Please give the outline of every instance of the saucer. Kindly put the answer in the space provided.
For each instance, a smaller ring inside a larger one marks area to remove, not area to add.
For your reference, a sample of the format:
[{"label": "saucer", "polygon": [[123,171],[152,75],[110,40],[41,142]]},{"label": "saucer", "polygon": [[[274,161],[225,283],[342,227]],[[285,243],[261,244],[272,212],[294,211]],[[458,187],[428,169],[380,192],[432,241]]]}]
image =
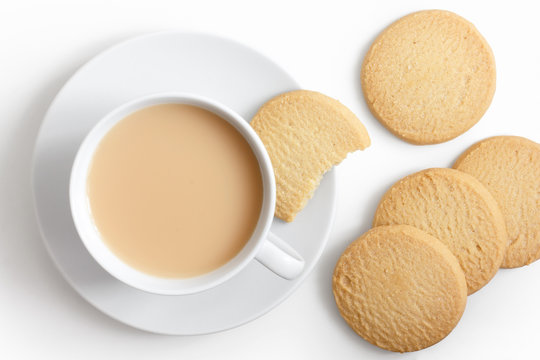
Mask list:
[{"label": "saucer", "polygon": [[201,293],[179,296],[165,296],[148,293],[131,287],[117,280],[100,267],[87,251],[76,232],[70,212],[68,194],[70,170],[78,147],[87,133],[100,118],[119,105],[146,94],[161,92],[188,92],[214,99],[233,109],[246,119],[251,119],[261,105],[277,94],[299,88],[298,84],[280,67],[259,53],[235,42],[210,35],[176,32],[165,32],[138,37],[116,45],[95,57],[74,74],[58,94],[47,112],[38,136],[34,155],[33,186],[37,216],[45,244],[58,269],[75,290],[92,305],[109,316],[138,329],[161,334],[190,335],[218,332],[244,324],[266,313],[292,294],[312,270],[321,255],[329,234],[335,209],[335,173],[331,171],[325,175],[318,189],[306,207],[291,224],[275,218],[272,224],[271,231],[286,241],[302,255],[306,263],[304,272],[294,280],[285,280],[277,276],[256,261],[252,262],[236,276],[221,285]]}]

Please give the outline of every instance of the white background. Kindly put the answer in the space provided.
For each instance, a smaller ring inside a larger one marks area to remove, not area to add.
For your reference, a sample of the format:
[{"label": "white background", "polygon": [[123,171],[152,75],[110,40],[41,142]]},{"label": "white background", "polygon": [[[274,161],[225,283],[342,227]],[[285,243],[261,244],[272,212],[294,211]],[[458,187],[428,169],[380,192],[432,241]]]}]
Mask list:
[{"label": "white background", "polygon": [[[495,134],[523,135],[540,143],[540,88],[540,34],[539,7],[532,1],[477,2],[469,1],[258,1],[143,1],[129,0],[57,1],[20,0],[0,3],[0,359],[200,359],[223,358],[248,359],[302,358],[319,359],[360,359],[383,358],[426,359],[486,358],[493,359],[537,359],[540,336],[540,262],[521,269],[499,271],[493,281],[469,299],[464,316],[454,331],[439,344],[419,352],[403,355],[383,351],[367,343],[348,328],[337,312],[331,292],[331,277],[334,264],[345,246],[368,229],[378,200],[390,185],[404,175],[427,167],[450,166],[459,153],[476,141]],[[338,201],[336,219],[327,247],[318,265],[299,290],[277,308],[257,320],[241,327],[213,335],[186,337],[159,336],[133,329],[112,320],[90,306],[73,291],[54,267],[41,241],[33,210],[30,179],[33,144],[44,113],[57,92],[74,71],[93,56],[119,41],[144,33],[168,29],[193,30],[217,34],[237,40],[262,52],[284,67],[305,88],[320,91],[338,99],[351,108],[368,128],[373,144],[368,150],[351,155],[338,168]],[[420,147],[407,144],[392,136],[371,116],[361,95],[359,71],[362,58],[374,37],[389,23],[410,12],[429,8],[440,8],[454,11],[474,23],[492,46],[497,62],[497,90],[492,105],[480,123],[459,138],[444,144]]]}]

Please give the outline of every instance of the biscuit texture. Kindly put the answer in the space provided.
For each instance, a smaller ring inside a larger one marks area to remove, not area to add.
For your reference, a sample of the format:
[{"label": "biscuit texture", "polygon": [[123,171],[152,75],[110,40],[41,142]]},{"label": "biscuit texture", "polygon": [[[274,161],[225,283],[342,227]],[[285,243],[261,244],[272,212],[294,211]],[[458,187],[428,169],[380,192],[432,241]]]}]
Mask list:
[{"label": "biscuit texture", "polygon": [[496,80],[495,61],[491,48],[476,28],[470,22],[451,12],[439,10],[427,10],[410,14],[396,21],[383,31],[372,44],[364,59],[361,71],[361,82],[365,98],[372,113],[387,129],[404,140],[414,144],[432,144],[447,141],[460,135],[477,123],[489,107],[495,91]]},{"label": "biscuit texture", "polygon": [[478,142],[463,153],[454,164],[454,168],[472,175],[482,183],[490,192],[498,203],[506,222],[509,245],[502,266],[512,268],[529,264],[540,258],[540,144],[522,137],[512,136],[497,136]]},{"label": "biscuit texture", "polygon": [[464,275],[455,256],[440,241],[424,232],[408,225],[396,225],[373,228],[349,245],[338,261],[333,276],[333,290],[337,306],[342,316],[355,332],[371,343],[387,350],[398,352],[416,351],[430,346],[438,342],[448,335],[457,324],[464,311],[467,297],[467,288]]},{"label": "biscuit texture", "polygon": [[339,163],[351,152],[369,147],[370,139],[364,126],[352,112],[338,101],[320,93],[306,90],[298,90],[279,95],[263,105],[251,121],[251,125],[264,143],[272,162],[276,179],[276,216],[288,222],[292,221],[312,196],[324,174],[333,166]]},{"label": "biscuit texture", "polygon": [[424,170],[406,177],[394,184],[386,193],[379,204],[374,217],[373,226],[400,224],[408,224],[424,231],[437,238],[448,247],[458,260],[464,272],[467,282],[469,295],[473,293],[488,283],[500,267],[507,245],[507,237],[503,215],[495,200],[485,187],[472,176],[453,169],[436,168]]}]

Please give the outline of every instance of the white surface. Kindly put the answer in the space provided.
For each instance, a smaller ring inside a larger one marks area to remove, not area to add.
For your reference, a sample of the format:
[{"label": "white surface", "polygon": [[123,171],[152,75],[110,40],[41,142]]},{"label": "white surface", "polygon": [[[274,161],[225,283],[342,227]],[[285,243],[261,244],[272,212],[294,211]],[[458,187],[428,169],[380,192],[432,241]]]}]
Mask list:
[{"label": "white surface", "polygon": [[[68,193],[72,163],[74,173],[90,161],[90,157],[73,160],[81,142],[83,150],[111,124],[107,120],[93,127],[103,117],[124,117],[134,106],[127,104],[116,110],[112,110],[132,99],[138,108],[156,102],[149,97],[139,102],[141,96],[172,91],[193,93],[212,98],[235,111],[246,119],[251,119],[259,105],[278,93],[298,88],[296,82],[285,72],[263,56],[244,46],[215,36],[169,31],[134,38],[105,51],[80,69],[61,90],[48,110],[37,138],[33,179],[38,217],[46,245],[63,275],[83,297],[99,309],[112,317],[137,328],[159,333],[178,335],[202,334],[224,330],[243,324],[265,313],[290,295],[310,273],[321,254],[329,234],[335,208],[336,174],[327,174],[310,203],[291,225],[274,218],[275,182],[269,167],[263,167],[265,199],[261,216],[269,220],[257,228],[254,234],[264,237],[269,228],[285,241],[273,243],[289,253],[299,252],[306,262],[305,271],[291,282],[278,277],[256,261],[250,261],[250,253],[255,252],[260,243],[250,241],[241,253],[245,258],[235,258],[215,273],[208,274],[209,281],[218,281],[219,274],[242,266],[240,262],[248,262],[239,274],[221,285],[197,294],[181,296],[162,296],[134,289],[117,280],[98,265],[104,263],[102,256],[93,260],[77,236],[76,227],[80,234],[92,234],[94,225],[89,223],[82,227],[79,216],[72,222]],[[253,135],[247,141],[258,143],[258,149],[264,146],[243,118],[238,117],[234,126]],[[132,285],[133,278],[115,268],[114,275]],[[143,283],[139,280],[136,285],[147,290],[158,287],[165,291],[163,285]],[[263,260],[270,261],[269,252],[278,253],[277,247],[264,247]],[[86,203],[86,186],[71,192],[84,196],[78,203]],[[103,243],[97,240],[104,253],[114,258]],[[255,153],[265,158],[265,164],[271,163],[266,152]],[[89,247],[87,236],[84,245],[96,256],[96,248]],[[226,118],[225,112],[214,106],[212,110]],[[177,282],[199,283],[195,278]],[[174,96],[165,96],[171,103]],[[201,82],[200,78],[212,80]]]},{"label": "white surface", "polygon": [[[0,167],[2,171],[0,182],[0,359],[88,359],[105,358],[149,359],[275,358],[344,359],[400,358],[407,359],[531,359],[538,358],[537,343],[540,336],[540,261],[526,268],[500,271],[491,283],[470,298],[462,320],[448,338],[429,349],[406,355],[388,353],[368,344],[353,333],[339,317],[331,295],[330,282],[333,266],[345,246],[369,228],[377,201],[388,186],[403,175],[431,166],[449,166],[464,149],[477,140],[495,134],[523,135],[540,142],[540,89],[539,6],[537,2],[513,1],[484,2],[462,1],[336,1],[332,2],[292,1],[105,1],[20,1],[3,2],[0,10]],[[338,204],[336,218],[328,245],[317,267],[304,284],[285,302],[264,317],[238,328],[209,336],[171,337],[148,334],[123,325],[98,312],[75,293],[54,267],[41,242],[33,212],[30,188],[30,161],[37,130],[50,101],[72,73],[92,56],[118,41],[147,32],[168,29],[199,30],[230,37],[261,51],[284,67],[303,87],[320,91],[339,99],[356,113],[368,128],[373,144],[368,150],[351,155],[338,169]],[[442,8],[455,11],[475,24],[493,48],[497,63],[497,89],[493,103],[483,119],[467,133],[448,143],[424,147],[408,145],[389,134],[369,113],[362,97],[358,79],[362,57],[373,38],[390,22],[407,13],[426,8]]]}]

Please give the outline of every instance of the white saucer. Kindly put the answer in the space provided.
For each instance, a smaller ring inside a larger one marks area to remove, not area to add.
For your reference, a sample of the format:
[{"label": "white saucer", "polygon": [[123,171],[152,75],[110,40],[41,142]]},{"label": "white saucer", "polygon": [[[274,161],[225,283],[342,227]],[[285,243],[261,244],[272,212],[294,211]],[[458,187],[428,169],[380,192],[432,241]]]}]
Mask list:
[{"label": "white saucer", "polygon": [[214,36],[175,32],[166,32],[139,37],[117,45],[99,55],[85,65],[70,79],[59,93],[47,112],[36,143],[33,182],[36,209],[44,241],[59,270],[78,293],[98,309],[121,322],[146,331],[167,334],[187,335],[210,333],[228,329],[245,323],[266,313],[290,295],[302,282],[318,261],[328,237],[335,209],[335,177],[333,172],[326,174],[314,196],[292,224],[275,219],[271,231],[290,243],[306,260],[306,269],[294,282],[281,279],[255,261],[235,277],[218,287],[198,294],[183,296],[160,296],[134,289],[113,278],[91,258],[78,237],[71,218],[68,199],[69,172],[77,149],[86,133],[102,116],[120,104],[145,94],[157,92],[190,92],[212,98],[228,106],[247,119],[251,119],[260,105],[279,93],[299,88],[298,84],[282,69],[262,55],[240,44]]}]

